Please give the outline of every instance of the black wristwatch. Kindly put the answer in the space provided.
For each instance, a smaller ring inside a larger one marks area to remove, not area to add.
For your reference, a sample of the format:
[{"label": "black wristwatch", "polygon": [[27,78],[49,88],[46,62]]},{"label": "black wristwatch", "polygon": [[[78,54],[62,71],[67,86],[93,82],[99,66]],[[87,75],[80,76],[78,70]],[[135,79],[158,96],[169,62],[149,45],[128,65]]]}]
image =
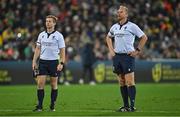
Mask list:
[{"label": "black wristwatch", "polygon": [[136,51],[140,52],[141,51],[137,46]]},{"label": "black wristwatch", "polygon": [[62,62],[59,63],[62,65],[64,65],[64,63]]}]

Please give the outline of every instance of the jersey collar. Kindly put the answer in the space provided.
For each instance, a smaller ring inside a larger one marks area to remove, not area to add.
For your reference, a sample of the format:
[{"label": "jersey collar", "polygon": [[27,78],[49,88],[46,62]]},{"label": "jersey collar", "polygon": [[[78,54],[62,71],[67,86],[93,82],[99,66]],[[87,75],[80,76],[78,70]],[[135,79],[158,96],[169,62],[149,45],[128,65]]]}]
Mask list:
[{"label": "jersey collar", "polygon": [[55,30],[50,33],[47,32],[47,30],[45,31],[47,34],[49,39],[49,36],[55,32],[57,30]]},{"label": "jersey collar", "polygon": [[121,29],[123,25],[127,24],[129,20],[127,19],[125,23],[121,24],[118,22],[119,26],[120,24],[120,29]]}]

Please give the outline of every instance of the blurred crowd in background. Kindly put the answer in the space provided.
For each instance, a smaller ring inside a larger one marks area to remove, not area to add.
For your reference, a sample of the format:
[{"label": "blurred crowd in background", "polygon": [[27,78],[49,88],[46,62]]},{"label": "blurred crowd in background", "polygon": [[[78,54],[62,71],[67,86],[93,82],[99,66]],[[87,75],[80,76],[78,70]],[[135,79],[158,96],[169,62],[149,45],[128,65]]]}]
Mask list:
[{"label": "blurred crowd in background", "polygon": [[[0,60],[31,60],[34,52],[36,39],[39,33],[44,30],[44,19],[47,15],[52,14],[58,17],[59,20],[57,26],[57,30],[61,32],[64,36],[66,44],[67,58],[69,60],[81,61],[81,57],[84,52],[82,52],[83,48],[87,45],[92,45],[90,49],[94,52],[94,56],[96,60],[107,60],[111,59],[105,40],[106,35],[113,23],[117,22],[116,17],[116,11],[120,4],[126,4],[129,9],[129,20],[139,25],[139,26],[147,35],[149,40],[143,50],[141,55],[138,56],[138,59],[150,60],[155,59],[176,59],[180,58],[180,42],[179,38],[180,34],[180,1],[178,0],[108,0],[0,0]],[[137,42],[139,41],[137,38]]]}]

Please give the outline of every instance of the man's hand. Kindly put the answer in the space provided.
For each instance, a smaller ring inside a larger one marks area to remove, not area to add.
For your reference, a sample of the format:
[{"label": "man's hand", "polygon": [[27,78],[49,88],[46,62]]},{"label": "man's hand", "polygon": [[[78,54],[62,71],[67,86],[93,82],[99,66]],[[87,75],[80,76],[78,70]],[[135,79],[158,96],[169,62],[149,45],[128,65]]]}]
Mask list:
[{"label": "man's hand", "polygon": [[127,54],[133,57],[136,57],[139,53],[139,51],[135,50],[135,51],[130,52]]},{"label": "man's hand", "polygon": [[110,53],[113,58],[115,56],[115,52],[112,50],[111,49]]},{"label": "man's hand", "polygon": [[61,71],[63,69],[63,65],[62,64],[58,64],[57,69],[57,71]]},{"label": "man's hand", "polygon": [[37,65],[37,63],[36,62],[32,62],[32,70],[34,70],[38,68]]}]

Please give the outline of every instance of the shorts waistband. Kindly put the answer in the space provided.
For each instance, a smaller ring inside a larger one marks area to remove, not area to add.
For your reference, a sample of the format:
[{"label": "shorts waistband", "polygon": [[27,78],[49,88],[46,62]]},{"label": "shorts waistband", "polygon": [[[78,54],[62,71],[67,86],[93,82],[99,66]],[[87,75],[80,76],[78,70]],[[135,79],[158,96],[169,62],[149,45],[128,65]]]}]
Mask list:
[{"label": "shorts waistband", "polygon": [[59,61],[57,60],[50,60],[38,59],[41,61],[48,61],[50,62],[55,61]]},{"label": "shorts waistband", "polygon": [[114,53],[117,55],[128,55],[128,53]]}]

